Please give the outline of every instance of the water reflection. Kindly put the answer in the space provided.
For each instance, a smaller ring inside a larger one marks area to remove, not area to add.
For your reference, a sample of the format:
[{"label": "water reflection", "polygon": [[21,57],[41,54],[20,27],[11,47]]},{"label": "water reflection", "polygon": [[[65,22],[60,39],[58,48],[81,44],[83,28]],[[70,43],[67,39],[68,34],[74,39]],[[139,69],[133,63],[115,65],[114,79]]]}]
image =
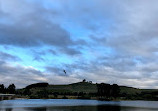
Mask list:
[{"label": "water reflection", "polygon": [[97,111],[120,111],[121,107],[120,109],[120,106],[98,106],[98,107]]},{"label": "water reflection", "polygon": [[12,108],[6,108],[6,110],[4,111],[12,111]]},{"label": "water reflection", "polygon": [[25,110],[30,111],[120,111],[121,107],[120,109],[120,106],[72,106],[66,107],[67,106],[63,107],[55,107],[41,108],[25,108]]},{"label": "water reflection", "polygon": [[158,111],[158,102],[156,101],[122,101],[118,102],[110,101],[105,101],[87,100],[10,100],[8,101],[0,101],[0,111]]},{"label": "water reflection", "polygon": [[129,107],[113,106],[109,105],[111,106],[104,105],[102,106],[67,106],[61,107],[63,106],[55,107],[40,107],[42,108],[38,107],[34,108],[33,107],[23,108],[10,108],[0,109],[0,111],[157,111],[157,109],[147,108],[143,108]]},{"label": "water reflection", "polygon": [[[128,107],[112,106],[102,105],[104,106],[71,106],[65,107],[67,106],[63,107],[59,106],[61,107],[51,107],[35,108],[24,108],[25,110],[20,109],[22,110],[18,110],[21,111],[157,111],[157,109],[148,108],[144,108]],[[13,111],[11,110],[5,110],[8,111]],[[17,110],[17,109],[15,111],[19,111]]]},{"label": "water reflection", "polygon": [[45,107],[41,107],[43,108],[23,108],[27,111],[47,111],[47,108]]}]

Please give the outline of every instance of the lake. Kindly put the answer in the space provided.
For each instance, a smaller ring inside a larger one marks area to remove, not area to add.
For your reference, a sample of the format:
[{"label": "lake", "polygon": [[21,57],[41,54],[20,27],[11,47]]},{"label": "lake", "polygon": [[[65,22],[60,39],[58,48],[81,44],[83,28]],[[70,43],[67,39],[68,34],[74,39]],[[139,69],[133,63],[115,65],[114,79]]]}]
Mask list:
[{"label": "lake", "polygon": [[25,99],[21,100],[8,100],[0,101],[0,111],[158,111],[158,102],[156,101],[106,101],[88,100],[70,99]]}]

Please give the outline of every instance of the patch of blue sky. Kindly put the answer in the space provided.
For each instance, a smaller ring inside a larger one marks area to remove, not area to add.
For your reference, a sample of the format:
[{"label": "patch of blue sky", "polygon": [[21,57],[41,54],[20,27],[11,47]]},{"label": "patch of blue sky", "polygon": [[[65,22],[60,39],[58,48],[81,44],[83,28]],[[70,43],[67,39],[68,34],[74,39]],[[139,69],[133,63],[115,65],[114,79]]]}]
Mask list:
[{"label": "patch of blue sky", "polygon": [[148,61],[144,58],[140,56],[136,56],[131,59],[138,65],[142,64]]},{"label": "patch of blue sky", "polygon": [[64,64],[71,64],[73,61],[73,59],[66,55],[62,54],[59,55],[59,54],[56,55],[55,53],[55,55],[48,51],[48,47],[43,47],[45,48],[41,48],[36,51],[40,50],[41,51],[42,50],[46,52],[44,53],[46,54],[39,56],[45,59],[40,61],[36,60],[32,60],[34,61],[30,64],[33,64],[34,66],[40,68],[43,72],[45,69],[45,67],[50,66],[50,67],[53,66],[62,66]]},{"label": "patch of blue sky", "polygon": [[53,2],[50,0],[46,0],[48,1],[41,1],[43,2],[43,6],[47,9],[52,9],[52,8],[57,10],[58,8],[58,11],[61,7],[62,6],[58,3],[54,1]]},{"label": "patch of blue sky", "polygon": [[62,54],[58,55],[60,54],[54,55],[49,53],[44,57],[49,58],[51,59],[47,62],[49,64],[46,64],[52,66],[52,65],[56,66],[57,65],[61,66],[65,64],[71,64],[77,59],[75,57],[69,56],[65,54]]},{"label": "patch of blue sky", "polygon": [[89,38],[86,36],[89,36],[90,32],[87,30],[83,28],[72,23],[73,24],[69,23],[66,23],[62,24],[62,27],[67,31],[70,33],[72,40],[76,40],[81,39],[87,40]]},{"label": "patch of blue sky", "polygon": [[[66,21],[61,24],[64,29],[68,32],[70,33],[72,40],[75,40],[82,39],[88,42],[92,42],[91,37],[92,36],[94,36],[98,38],[106,38],[111,36],[109,32],[110,32],[113,22],[112,20],[107,20],[105,23],[101,24],[103,23],[100,23],[96,22],[92,24],[89,26],[83,27],[85,26],[80,25],[70,21]],[[95,26],[96,27],[91,27],[91,26]],[[104,24],[106,25],[104,26],[103,24]],[[90,21],[93,22],[95,21]]]},{"label": "patch of blue sky", "polygon": [[51,47],[51,49],[56,51],[57,53],[58,54],[54,54],[49,51],[50,49],[50,47],[48,46],[43,47],[39,48],[35,51],[39,52],[43,52],[42,51],[46,54],[42,55],[39,56],[41,57],[45,60],[37,61],[39,60],[35,60],[32,62],[36,65],[42,64],[40,66],[44,68],[44,67],[49,66],[62,66],[64,64],[69,64],[73,63],[73,62],[75,58],[71,56],[65,55],[67,54],[59,53],[58,53],[56,48]]},{"label": "patch of blue sky", "polygon": [[10,25],[14,24],[14,22],[8,18],[2,17],[1,16],[0,23],[1,24],[10,24]]},{"label": "patch of blue sky", "polygon": [[97,45],[99,46],[93,46],[93,47],[99,55],[100,53],[102,57],[103,56],[109,55],[109,56],[117,54],[117,53],[113,48],[106,46],[101,46]]},{"label": "patch of blue sky", "polygon": [[94,47],[90,49],[88,48],[84,50],[82,50],[83,55],[82,53],[82,55],[83,59],[89,62],[92,61],[100,59],[100,57],[104,56],[111,57],[112,54],[113,56],[113,50],[111,48],[105,47],[95,47],[94,45]]},{"label": "patch of blue sky", "polygon": [[40,62],[40,65],[39,62],[37,62],[33,61],[33,57],[34,56],[30,55],[30,53],[29,49],[25,49],[25,51],[23,48],[15,47],[5,46],[7,47],[3,46],[0,46],[0,50],[4,52],[12,55],[17,57],[21,59],[22,60],[18,61],[18,65],[19,64],[23,66],[31,66],[35,68],[40,70],[41,69],[43,68],[40,66],[44,66],[46,64],[44,62]]}]

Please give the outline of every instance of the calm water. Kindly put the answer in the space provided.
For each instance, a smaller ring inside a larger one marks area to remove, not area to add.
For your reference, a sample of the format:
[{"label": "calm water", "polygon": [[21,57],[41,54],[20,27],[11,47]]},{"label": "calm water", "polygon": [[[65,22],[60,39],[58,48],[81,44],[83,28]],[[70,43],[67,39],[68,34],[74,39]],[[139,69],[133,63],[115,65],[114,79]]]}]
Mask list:
[{"label": "calm water", "polygon": [[48,99],[44,100],[40,99],[32,100],[34,99],[31,99],[27,100],[12,100],[0,101],[0,111],[158,111],[158,102],[156,101],[115,101],[117,102],[112,101],[108,102],[104,101],[90,100],[77,100],[59,99]]}]

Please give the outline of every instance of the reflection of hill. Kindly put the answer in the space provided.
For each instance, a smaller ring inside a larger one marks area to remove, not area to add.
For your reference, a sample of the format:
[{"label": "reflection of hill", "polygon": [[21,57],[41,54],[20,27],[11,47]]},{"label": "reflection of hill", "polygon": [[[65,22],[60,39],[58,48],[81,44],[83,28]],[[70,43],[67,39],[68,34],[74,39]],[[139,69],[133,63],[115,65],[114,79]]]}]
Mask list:
[{"label": "reflection of hill", "polygon": [[[121,107],[120,109],[120,106],[66,106],[64,107],[53,107],[47,108],[47,110],[54,111],[120,111]],[[41,110],[44,111],[46,110]]]},{"label": "reflection of hill", "polygon": [[34,107],[36,108],[30,107],[27,107],[23,109],[26,109],[28,111],[47,111],[47,108],[45,107],[36,107],[38,108]]}]

